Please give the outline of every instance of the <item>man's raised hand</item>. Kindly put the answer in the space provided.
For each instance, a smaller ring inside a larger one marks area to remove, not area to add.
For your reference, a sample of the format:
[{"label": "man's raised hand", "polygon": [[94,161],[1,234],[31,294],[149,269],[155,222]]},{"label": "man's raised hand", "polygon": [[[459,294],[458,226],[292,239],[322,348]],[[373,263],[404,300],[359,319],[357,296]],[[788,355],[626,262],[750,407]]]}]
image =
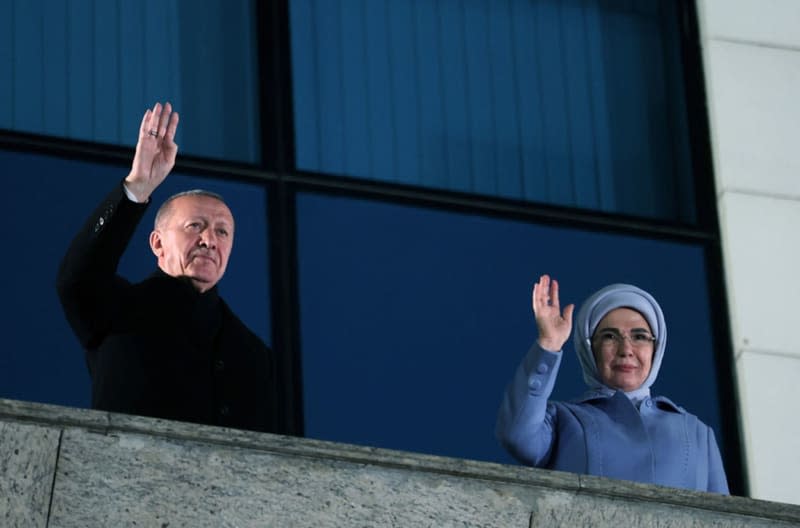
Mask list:
[{"label": "man's raised hand", "polygon": [[179,114],[173,111],[171,104],[167,102],[166,104],[156,103],[153,108],[146,111],[141,122],[136,150],[130,173],[125,180],[126,188],[141,202],[145,202],[156,188],[162,183],[174,166],[178,149],[178,145],[174,142],[179,120]]}]

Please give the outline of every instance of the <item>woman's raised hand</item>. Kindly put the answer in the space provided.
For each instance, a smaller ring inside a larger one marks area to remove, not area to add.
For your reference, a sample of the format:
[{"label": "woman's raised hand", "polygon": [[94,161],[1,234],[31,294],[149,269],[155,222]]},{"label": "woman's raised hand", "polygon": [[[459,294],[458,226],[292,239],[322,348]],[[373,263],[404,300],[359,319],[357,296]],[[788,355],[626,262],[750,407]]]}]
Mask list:
[{"label": "woman's raised hand", "polygon": [[532,306],[539,334],[538,341],[539,346],[550,351],[560,351],[570,335],[572,327],[572,319],[574,304],[567,305],[562,312],[560,307],[559,290],[558,282],[547,275],[542,275],[533,288],[532,295]]}]

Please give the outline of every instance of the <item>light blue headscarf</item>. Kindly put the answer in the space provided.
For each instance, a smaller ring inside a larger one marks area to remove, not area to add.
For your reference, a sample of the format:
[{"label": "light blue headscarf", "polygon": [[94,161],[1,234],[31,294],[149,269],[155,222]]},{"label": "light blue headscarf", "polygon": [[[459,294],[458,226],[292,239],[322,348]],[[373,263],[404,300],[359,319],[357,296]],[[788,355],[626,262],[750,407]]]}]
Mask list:
[{"label": "light blue headscarf", "polygon": [[583,373],[583,377],[590,390],[609,395],[617,390],[606,386],[599,377],[595,357],[592,351],[591,341],[598,324],[607,313],[618,308],[630,308],[639,312],[647,321],[656,340],[653,360],[649,375],[638,389],[625,394],[637,403],[650,394],[650,387],[656,380],[665,351],[667,332],[663,313],[658,303],[649,293],[635,286],[626,284],[612,284],[591,295],[582,305],[575,321],[574,344]]}]

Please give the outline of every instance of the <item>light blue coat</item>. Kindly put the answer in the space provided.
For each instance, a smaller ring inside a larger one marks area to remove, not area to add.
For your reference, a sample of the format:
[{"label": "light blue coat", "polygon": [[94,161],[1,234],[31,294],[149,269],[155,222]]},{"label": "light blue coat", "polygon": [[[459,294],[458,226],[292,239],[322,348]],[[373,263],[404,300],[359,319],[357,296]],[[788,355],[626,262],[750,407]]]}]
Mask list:
[{"label": "light blue coat", "polygon": [[563,353],[549,352],[534,344],[519,367],[505,394],[498,415],[496,434],[502,445],[522,463],[538,467],[688,489],[728,494],[728,485],[713,430],[697,418],[666,398],[645,396],[637,407],[625,393],[595,390],[589,392],[582,398],[568,403],[547,401],[553,389]]}]

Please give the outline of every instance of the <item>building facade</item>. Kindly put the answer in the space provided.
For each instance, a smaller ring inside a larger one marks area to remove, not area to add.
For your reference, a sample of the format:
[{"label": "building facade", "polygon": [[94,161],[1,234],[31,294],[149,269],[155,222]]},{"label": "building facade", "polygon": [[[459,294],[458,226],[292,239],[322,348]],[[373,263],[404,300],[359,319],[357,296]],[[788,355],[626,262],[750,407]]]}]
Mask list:
[{"label": "building facade", "polygon": [[[88,405],[88,380],[80,349],[58,308],[53,282],[60,255],[96,201],[127,173],[141,113],[155,101],[171,100],[181,114],[179,165],[155,200],[191,186],[223,193],[237,218],[236,248],[220,291],[245,322],[280,353],[284,422],[296,435],[480,460],[511,462],[491,436],[503,388],[535,335],[529,290],[540,273],[559,277],[565,301],[578,303],[605,283],[630,281],[652,292],[663,305],[670,330],[667,356],[654,392],[669,396],[711,425],[718,434],[733,493],[796,503],[776,469],[798,461],[772,403],[787,391],[794,361],[789,342],[790,310],[775,311],[775,291],[791,293],[791,256],[789,250],[792,196],[790,133],[793,129],[791,21],[798,14],[791,2],[773,2],[768,10],[747,2],[515,1],[422,0],[403,2],[280,0],[265,2],[87,2],[40,3],[9,0],[0,3],[0,166],[10,191],[11,245],[24,257],[3,263],[4,287],[15,310],[2,329],[11,343],[2,358],[2,397],[80,406]],[[143,224],[120,267],[134,280],[153,269]],[[579,367],[569,347],[554,397],[571,398],[582,392]],[[743,75],[746,61],[759,75]]]}]

